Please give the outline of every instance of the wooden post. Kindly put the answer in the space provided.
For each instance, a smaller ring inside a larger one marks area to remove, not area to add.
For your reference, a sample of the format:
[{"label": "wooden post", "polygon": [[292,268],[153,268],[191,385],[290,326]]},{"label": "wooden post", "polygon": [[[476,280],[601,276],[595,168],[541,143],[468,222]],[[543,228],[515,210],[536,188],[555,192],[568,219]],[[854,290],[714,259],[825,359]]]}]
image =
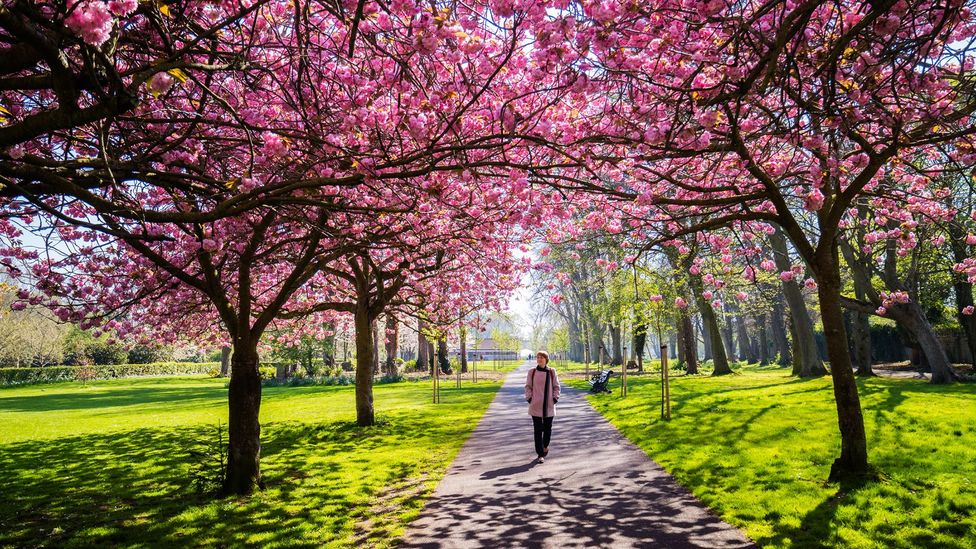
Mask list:
[{"label": "wooden post", "polygon": [[[628,392],[627,381],[627,362],[625,358],[621,363],[622,368],[621,383],[621,397],[626,397]],[[626,346],[624,346],[623,349],[624,350],[623,355],[627,356],[626,355]]]},{"label": "wooden post", "polygon": [[460,363],[457,369],[457,382],[456,380],[457,388],[460,389],[461,387],[461,372]]}]

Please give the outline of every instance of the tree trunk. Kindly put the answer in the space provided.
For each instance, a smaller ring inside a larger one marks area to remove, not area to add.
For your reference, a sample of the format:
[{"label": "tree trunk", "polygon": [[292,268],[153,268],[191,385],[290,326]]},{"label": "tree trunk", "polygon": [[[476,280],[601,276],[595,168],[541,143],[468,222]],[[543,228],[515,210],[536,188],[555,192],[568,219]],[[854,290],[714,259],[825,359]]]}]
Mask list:
[{"label": "tree trunk", "polygon": [[707,361],[712,359],[712,350],[711,331],[707,327],[701,315],[698,316],[701,324],[701,329],[703,344],[703,360]]},{"label": "tree trunk", "polygon": [[223,488],[224,494],[241,495],[251,494],[262,485],[260,470],[260,428],[259,417],[262,389],[256,338],[246,337],[235,337],[231,362],[231,375],[228,393],[229,412],[228,419],[228,428],[227,467]]},{"label": "tree trunk", "polygon": [[437,341],[437,358],[438,366],[444,374],[450,373],[450,364],[448,354],[447,342],[444,336]]},{"label": "tree trunk", "polygon": [[611,324],[609,327],[609,333],[611,341],[612,352],[611,363],[613,365],[619,365],[623,363],[622,342],[621,329],[619,325],[615,324]]},{"label": "tree trunk", "polygon": [[730,367],[727,355],[722,344],[722,338],[715,314],[710,303],[702,297],[703,287],[699,277],[691,277],[692,288],[702,316],[703,324],[704,328],[708,333],[706,340],[710,345],[714,368],[713,375],[725,375],[733,373]]},{"label": "tree trunk", "polygon": [[931,372],[931,384],[951,384],[959,378],[952,368],[944,349],[929,321],[925,317],[921,307],[915,300],[910,302],[896,304],[888,309],[888,316],[900,324],[917,344],[922,353]]},{"label": "tree trunk", "polygon": [[749,336],[743,315],[740,314],[735,317],[735,321],[737,334],[737,338],[741,356],[750,364],[754,364],[758,362],[758,359],[754,353],[754,346]]},{"label": "tree trunk", "polygon": [[785,311],[782,296],[778,295],[774,301],[772,310],[771,327],[773,334],[773,340],[777,355],[778,365],[785,366],[792,364],[793,360],[787,336],[787,329]]},{"label": "tree trunk", "polygon": [[[966,307],[974,305],[972,286],[966,275],[959,273],[953,273],[953,286],[956,304],[956,315],[965,335],[968,348],[970,352],[970,359],[973,365],[976,366],[976,315],[964,314],[963,311]],[[965,231],[957,223],[951,223],[950,228],[950,240],[955,261],[960,264],[969,256],[965,239]]]},{"label": "tree trunk", "polygon": [[728,359],[733,362],[737,361],[739,358],[736,351],[735,341],[733,337],[733,325],[731,317],[724,320],[720,325],[720,335],[726,349]]},{"label": "tree trunk", "polygon": [[357,307],[354,316],[356,352],[355,394],[356,398],[357,426],[371,426],[375,424],[373,397],[372,393],[374,360],[376,355],[375,340],[373,332],[374,322],[369,317],[367,305],[360,303]]},{"label": "tree trunk", "polygon": [[421,371],[428,370],[432,372],[429,363],[428,347],[426,338],[423,334],[423,330],[425,329],[425,323],[422,319],[418,319],[417,350],[416,368]]},{"label": "tree trunk", "polygon": [[647,337],[647,328],[646,324],[638,324],[635,329],[634,340],[634,353],[637,360],[638,368],[638,373],[643,373],[643,360],[640,359],[643,355],[645,349]]},{"label": "tree trunk", "polygon": [[392,376],[397,375],[397,360],[399,353],[399,320],[393,315],[388,313],[386,316],[385,341],[386,360],[385,363],[385,374]]},{"label": "tree trunk", "polygon": [[467,330],[465,326],[461,325],[459,329],[459,344],[460,356],[459,358],[461,373],[468,373],[467,348],[466,342]]},{"label": "tree trunk", "polygon": [[693,324],[690,315],[682,311],[679,325],[684,337],[680,338],[679,345],[683,350],[685,369],[688,374],[699,374],[698,368],[697,341]]},{"label": "tree trunk", "polygon": [[[783,293],[789,308],[792,326],[793,343],[792,347],[793,361],[793,374],[803,378],[819,377],[828,374],[822,362],[817,348],[813,325],[808,312],[799,284],[795,280],[782,281]],[[788,271],[791,267],[791,262],[789,256],[785,237],[779,228],[769,237],[774,253],[774,258],[777,268],[781,271]]]},{"label": "tree trunk", "polygon": [[759,343],[759,357],[760,365],[764,366],[770,364],[770,356],[769,351],[770,349],[767,326],[767,314],[762,314],[757,316],[756,322],[758,327]]},{"label": "tree trunk", "polygon": [[223,346],[221,349],[221,360],[220,373],[221,377],[226,377],[230,374],[231,368],[231,347],[227,346]]},{"label": "tree trunk", "polygon": [[863,418],[859,400],[858,389],[855,379],[849,353],[840,300],[841,284],[836,246],[830,256],[826,258],[820,257],[818,264],[812,265],[818,276],[818,294],[834,392],[841,438],[841,455],[833,463],[830,473],[830,480],[837,480],[845,476],[863,474],[868,470],[867,449]]},{"label": "tree trunk", "polygon": [[370,329],[373,340],[372,351],[373,352],[372,359],[372,374],[374,377],[380,374],[380,336],[378,322],[378,318],[372,318],[370,321]]}]

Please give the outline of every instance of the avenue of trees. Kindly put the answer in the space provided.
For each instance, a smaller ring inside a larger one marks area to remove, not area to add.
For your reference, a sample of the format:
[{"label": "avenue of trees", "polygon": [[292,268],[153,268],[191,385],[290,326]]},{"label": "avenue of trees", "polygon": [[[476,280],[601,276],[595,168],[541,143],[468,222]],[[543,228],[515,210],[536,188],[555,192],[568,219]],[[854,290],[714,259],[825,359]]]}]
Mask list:
[{"label": "avenue of trees", "polygon": [[[871,372],[865,334],[873,314],[892,319],[941,384],[957,379],[933,327],[933,314],[946,315],[949,303],[972,349],[972,281],[976,279],[970,200],[974,160],[973,4],[962,0],[845,1],[743,0],[393,2],[292,0],[138,2],[134,0],[12,0],[0,8],[0,266],[22,286],[11,310],[45,305],[61,320],[117,333],[168,340],[188,336],[231,348],[226,492],[246,494],[260,487],[260,347],[271,331],[322,337],[339,320],[355,326],[357,420],[363,427],[373,424],[372,374],[378,347],[400,318],[417,317],[433,334],[460,330],[473,311],[500,307],[527,267],[514,252],[540,235],[551,244],[541,269],[552,276],[553,305],[567,321],[567,350],[586,360],[622,361],[628,310],[639,349],[658,319],[683,332],[684,363],[693,368],[699,330],[716,373],[728,372],[731,358],[783,360],[803,376],[832,376],[842,445],[831,475],[861,474],[868,468],[868,450],[854,374]],[[816,325],[822,326],[826,361],[816,352]],[[643,309],[634,303],[663,293],[669,298]]]}]

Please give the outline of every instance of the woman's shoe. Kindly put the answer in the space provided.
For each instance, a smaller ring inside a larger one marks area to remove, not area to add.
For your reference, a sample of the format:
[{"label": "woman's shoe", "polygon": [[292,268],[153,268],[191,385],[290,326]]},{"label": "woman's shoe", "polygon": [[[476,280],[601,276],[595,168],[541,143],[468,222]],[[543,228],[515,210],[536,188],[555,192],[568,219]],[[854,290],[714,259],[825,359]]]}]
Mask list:
[{"label": "woman's shoe", "polygon": [[545,458],[541,456],[538,459],[538,463],[543,463],[545,462]]}]

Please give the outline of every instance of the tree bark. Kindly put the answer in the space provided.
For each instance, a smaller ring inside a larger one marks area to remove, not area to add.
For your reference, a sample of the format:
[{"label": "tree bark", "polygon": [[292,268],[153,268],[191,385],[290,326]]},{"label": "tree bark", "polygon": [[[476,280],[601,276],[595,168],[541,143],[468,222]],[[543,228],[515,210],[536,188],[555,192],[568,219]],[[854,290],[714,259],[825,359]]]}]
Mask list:
[{"label": "tree bark", "polygon": [[685,365],[685,369],[688,374],[698,374],[697,341],[694,328],[690,315],[686,312],[682,312],[679,322],[679,328],[680,332],[679,341],[679,347],[683,356],[682,360]]},{"label": "tree bark", "polygon": [[231,347],[227,346],[223,346],[221,349],[221,360],[220,373],[221,377],[226,377],[230,374],[231,368]]},{"label": "tree bark", "polygon": [[399,320],[393,315],[388,313],[386,317],[385,340],[386,361],[385,362],[385,374],[392,376],[397,374],[397,360],[399,353]]},{"label": "tree bark", "polygon": [[722,344],[722,338],[716,317],[710,303],[702,297],[703,286],[698,277],[692,276],[691,281],[692,289],[699,307],[703,322],[704,328],[708,333],[707,341],[710,345],[714,368],[713,375],[725,375],[733,373],[730,367],[727,355]]},{"label": "tree bark", "polygon": [[786,318],[782,295],[777,295],[774,301],[772,310],[771,327],[773,334],[773,340],[777,355],[778,364],[781,366],[791,365],[793,361],[788,339],[787,332]]},{"label": "tree bark", "polygon": [[440,367],[441,371],[446,374],[450,372],[450,364],[448,354],[447,342],[444,336],[437,341],[437,357],[438,367]]},{"label": "tree bark", "polygon": [[259,415],[262,389],[256,338],[246,337],[234,338],[231,365],[231,375],[228,393],[229,410],[228,417],[228,428],[227,467],[223,488],[224,494],[245,495],[251,494],[262,485],[260,470],[260,452],[261,448]]},{"label": "tree bark", "polygon": [[840,299],[841,285],[836,245],[832,248],[832,256],[820,256],[812,266],[818,274],[818,295],[827,347],[841,439],[841,456],[833,462],[830,473],[830,480],[837,480],[846,476],[864,474],[868,471],[867,448],[863,418],[859,400],[858,390],[850,358]]},{"label": "tree bark", "polygon": [[761,314],[756,317],[756,323],[758,327],[758,337],[759,341],[758,356],[760,365],[764,366],[770,364],[770,356],[769,351],[770,349],[767,326],[767,314]]},{"label": "tree bark", "polygon": [[370,330],[373,341],[372,350],[372,374],[374,377],[380,374],[380,336],[378,322],[378,318],[370,318]]},{"label": "tree bark", "polygon": [[426,326],[424,320],[418,318],[417,349],[416,369],[423,371],[427,370],[432,372],[428,352],[428,344],[423,332]]},{"label": "tree bark", "polygon": [[957,381],[958,377],[951,365],[944,349],[929,321],[925,317],[921,307],[915,300],[910,302],[896,304],[888,309],[888,315],[906,330],[917,344],[931,370],[931,384],[950,384]]},{"label": "tree bark", "polygon": [[[799,284],[795,280],[782,281],[783,293],[789,308],[792,326],[793,343],[792,347],[793,363],[793,374],[803,378],[808,378],[824,376],[827,372],[820,358],[815,339],[813,324],[808,312]],[[782,271],[789,271],[792,265],[790,260],[785,237],[779,228],[769,237],[774,253],[774,260],[778,269]]]},{"label": "tree bark", "polygon": [[646,324],[639,324],[635,327],[634,334],[634,354],[637,361],[639,373],[643,373],[643,361],[639,358],[643,356],[647,338],[647,328]]},{"label": "tree bark", "polygon": [[[964,332],[972,364],[976,367],[976,315],[964,314],[963,311],[966,307],[974,305],[972,286],[966,275],[953,272],[953,286],[956,304],[956,316]],[[955,261],[959,264],[969,257],[967,247],[964,240],[966,235],[965,231],[957,223],[951,223],[950,228],[950,241]]]},{"label": "tree bark", "polygon": [[707,327],[701,315],[699,315],[703,344],[703,360],[707,361],[712,359],[712,351],[711,332]]},{"label": "tree bark", "polygon": [[735,318],[736,329],[740,352],[743,358],[750,364],[754,364],[758,362],[758,358],[754,352],[754,346],[747,329],[744,318],[740,313]]},{"label": "tree bark", "polygon": [[374,324],[368,313],[368,306],[364,303],[358,303],[354,315],[356,354],[356,384],[355,388],[357,421],[358,426],[371,426],[375,424],[373,395],[372,391],[374,359],[376,355],[375,342],[373,331]]},{"label": "tree bark", "polygon": [[611,364],[614,365],[621,365],[623,362],[621,327],[617,324],[610,324],[609,329],[609,333],[611,340],[612,351]]},{"label": "tree bark", "polygon": [[462,325],[459,329],[459,342],[460,358],[459,358],[461,373],[467,373],[468,369],[466,337],[467,335],[467,329]]}]

